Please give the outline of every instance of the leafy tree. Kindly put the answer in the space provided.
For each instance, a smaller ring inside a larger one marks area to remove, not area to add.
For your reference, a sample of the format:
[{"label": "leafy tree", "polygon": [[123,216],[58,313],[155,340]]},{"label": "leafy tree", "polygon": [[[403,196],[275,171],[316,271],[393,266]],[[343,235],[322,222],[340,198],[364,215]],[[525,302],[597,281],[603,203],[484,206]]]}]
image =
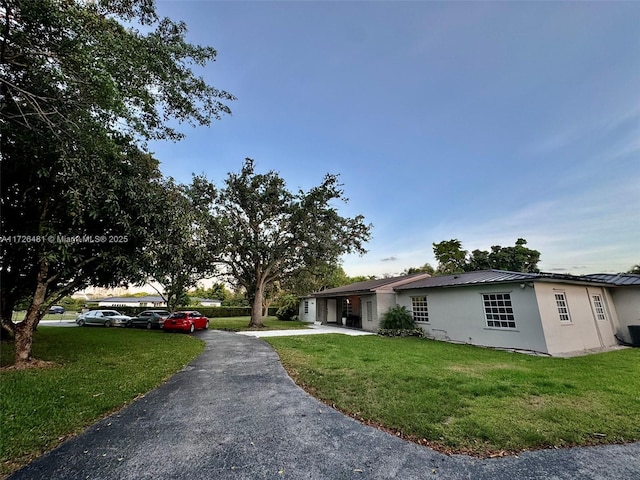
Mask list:
[{"label": "leafy tree", "polygon": [[490,252],[477,250],[473,251],[469,259],[465,268],[468,271],[472,271],[490,269],[494,269],[521,272],[535,273],[539,272],[537,265],[540,258],[540,252],[526,247],[527,241],[519,237],[513,247],[492,246]]},{"label": "leafy tree", "polygon": [[438,243],[433,243],[433,249],[435,257],[438,262],[437,273],[443,275],[458,273],[465,271],[467,251],[462,249],[462,243],[456,239],[452,239],[447,241],[442,241]]},{"label": "leafy tree", "polygon": [[208,241],[208,231],[211,211],[216,195],[215,189],[209,182],[197,176],[191,186],[178,185],[171,179],[164,182],[157,201],[153,207],[171,221],[158,222],[149,233],[150,238],[143,255],[144,269],[148,276],[144,281],[152,285],[156,283],[163,287],[158,292],[165,301],[170,311],[174,311],[177,307],[189,304],[188,290],[194,287],[204,278],[211,277],[215,272],[214,260],[216,251],[211,249],[216,247]]},{"label": "leafy tree", "polygon": [[408,275],[420,273],[428,273],[432,275],[433,275],[437,272],[436,271],[429,263],[426,263],[420,267],[412,267],[408,268],[403,271],[403,275]]},{"label": "leafy tree", "polygon": [[[17,364],[27,364],[31,358],[32,332],[48,306],[85,285],[112,286],[139,279],[139,256],[148,241],[147,229],[161,220],[152,208],[159,176],[157,161],[144,151],[146,139],[178,139],[182,138],[169,119],[204,125],[230,111],[224,103],[234,97],[212,87],[190,70],[192,65],[203,65],[215,59],[215,49],[191,45],[185,41],[186,25],[157,17],[153,0],[0,0],[0,165],[2,180],[2,235],[22,241],[3,242],[0,269],[0,310],[3,325],[14,332]],[[29,297],[29,307],[24,321],[14,325],[10,315],[17,302]],[[50,235],[73,239],[76,235],[107,239],[99,242],[46,241]],[[144,32],[134,29],[136,23],[144,26]]]},{"label": "leafy tree", "polygon": [[535,273],[539,272],[537,265],[540,259],[540,252],[526,247],[527,241],[522,238],[517,238],[515,246],[504,247],[497,245],[492,246],[490,251],[476,249],[470,254],[462,248],[462,243],[456,239],[433,244],[435,256],[439,263],[436,273],[441,275],[459,273],[467,271],[475,271],[493,269],[510,271]]},{"label": "leafy tree", "polygon": [[222,304],[226,306],[225,302],[232,297],[233,294],[229,290],[223,283],[218,282],[218,283],[213,284],[210,288],[206,289],[202,286],[199,286],[189,292],[189,296],[203,298],[220,300]]},{"label": "leafy tree", "polygon": [[219,260],[227,269],[230,279],[245,290],[252,308],[250,326],[262,326],[262,308],[265,291],[276,282],[285,282],[302,269],[329,263],[336,263],[342,254],[354,252],[365,253],[363,245],[370,237],[370,226],[365,225],[363,216],[349,218],[340,216],[332,203],[339,200],[346,200],[335,175],[326,175],[322,183],[307,192],[291,193],[286,187],[284,179],[274,171],[263,174],[256,174],[253,160],[247,158],[239,174],[228,174],[214,213],[218,226],[211,231],[213,241],[224,253]]},{"label": "leafy tree", "polygon": [[347,276],[341,265],[337,263],[323,263],[318,265],[305,267],[294,274],[283,288],[290,293],[300,296],[307,294],[354,283],[351,278]]},{"label": "leafy tree", "polygon": [[640,264],[638,264],[634,266],[626,273],[636,274],[640,274]]},{"label": "leafy tree", "polygon": [[299,301],[297,295],[287,294],[280,298],[280,308],[276,311],[276,316],[279,320],[286,321],[297,320],[299,312]]}]

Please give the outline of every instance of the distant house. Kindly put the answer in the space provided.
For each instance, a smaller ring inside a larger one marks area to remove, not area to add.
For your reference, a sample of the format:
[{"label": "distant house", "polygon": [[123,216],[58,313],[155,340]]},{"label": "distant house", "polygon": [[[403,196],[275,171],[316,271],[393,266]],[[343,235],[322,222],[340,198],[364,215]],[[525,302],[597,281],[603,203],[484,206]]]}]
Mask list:
[{"label": "distant house", "polygon": [[192,300],[197,302],[203,306],[204,307],[221,307],[222,303],[222,301],[221,300],[213,299],[209,299],[196,297],[192,297]]},{"label": "distant house", "polygon": [[369,281],[314,293],[302,300],[301,311],[309,301],[309,313],[300,319],[311,321],[311,302],[315,300],[315,321],[338,324],[377,332],[383,314],[393,305],[403,305],[412,313],[414,319],[430,338],[478,345],[540,352],[552,355],[563,355],[587,351],[597,351],[618,345],[618,339],[631,342],[628,325],[640,325],[640,275],[598,275],[582,276],[547,274],[537,274],[489,270],[434,277],[424,274]]},{"label": "distant house", "polygon": [[161,296],[144,296],[140,297],[112,297],[96,300],[99,307],[127,307],[166,308],[166,303]]},{"label": "distant house", "polygon": [[[158,296],[126,297],[114,297],[106,298],[94,301],[101,307],[133,307],[156,308],[165,308],[167,307],[166,303],[162,297],[158,295]],[[200,298],[191,298],[205,307],[221,307],[221,300]]]}]

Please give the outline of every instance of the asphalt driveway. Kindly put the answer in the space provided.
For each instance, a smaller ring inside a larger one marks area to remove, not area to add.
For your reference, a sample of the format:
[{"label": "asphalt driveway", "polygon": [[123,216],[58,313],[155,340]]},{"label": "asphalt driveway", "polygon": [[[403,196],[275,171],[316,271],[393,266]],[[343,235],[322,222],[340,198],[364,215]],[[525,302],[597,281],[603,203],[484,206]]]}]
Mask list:
[{"label": "asphalt driveway", "polygon": [[165,384],[116,414],[105,419],[13,475],[10,479],[182,479],[186,480],[209,479],[478,479],[507,480],[541,479],[568,480],[593,479],[640,480],[640,443],[624,445],[527,452],[512,457],[480,460],[465,456],[446,456],[360,424],[319,402],[297,387],[286,374],[273,350],[262,339],[218,331],[205,331],[197,334],[207,342],[205,352]]}]

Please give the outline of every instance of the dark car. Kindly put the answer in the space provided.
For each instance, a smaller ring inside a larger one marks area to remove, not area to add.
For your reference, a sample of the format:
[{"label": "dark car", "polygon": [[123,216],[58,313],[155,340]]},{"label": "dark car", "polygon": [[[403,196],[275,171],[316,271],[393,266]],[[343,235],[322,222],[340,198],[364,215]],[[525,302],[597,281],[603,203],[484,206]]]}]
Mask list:
[{"label": "dark car", "polygon": [[51,306],[48,311],[48,314],[63,314],[66,312],[65,311],[64,307],[56,305],[52,306]]},{"label": "dark car", "polygon": [[200,313],[196,311],[182,311],[180,312],[176,312],[170,315],[164,322],[162,327],[165,332],[170,331],[182,331],[191,333],[198,329],[208,329],[209,325],[209,320]]},{"label": "dark car", "polygon": [[170,312],[165,310],[147,310],[140,313],[138,316],[131,319],[128,326],[141,328],[154,329],[161,329],[164,322],[170,315]]}]

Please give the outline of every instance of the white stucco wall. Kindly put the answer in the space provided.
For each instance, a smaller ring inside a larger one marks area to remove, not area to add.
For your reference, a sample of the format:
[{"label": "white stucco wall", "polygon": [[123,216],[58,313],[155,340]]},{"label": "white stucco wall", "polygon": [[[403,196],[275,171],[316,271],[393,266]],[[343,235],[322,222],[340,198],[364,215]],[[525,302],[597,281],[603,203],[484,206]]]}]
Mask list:
[{"label": "white stucco wall", "polygon": [[[301,321],[308,322],[312,323],[316,321],[316,299],[312,297],[307,298],[302,298],[299,307],[299,320]],[[305,313],[305,302],[308,302],[308,311],[309,312]]]},{"label": "white stucco wall", "polygon": [[[528,285],[521,289],[519,282],[514,284],[470,286],[446,288],[436,288],[417,290],[403,290],[398,295],[398,304],[403,305],[411,311],[411,296],[427,295],[429,322],[420,324],[427,334],[434,338],[486,346],[532,350],[542,352],[548,352],[541,323],[534,289]],[[513,306],[516,328],[491,328],[487,326],[482,297],[486,293],[510,293]]]},{"label": "white stucco wall", "polygon": [[[558,354],[598,348],[617,345],[614,335],[615,310],[608,303],[604,288],[552,283],[535,282],[535,286],[542,322],[549,354]],[[568,305],[571,322],[560,321],[555,295],[556,292],[564,292]],[[605,304],[606,320],[597,320],[591,298],[595,294],[600,295]]]},{"label": "white stucco wall", "polygon": [[[362,329],[373,332],[377,332],[380,327],[380,322],[383,315],[391,307],[396,305],[396,293],[391,291],[389,292],[378,292],[377,294],[365,295],[361,295],[361,317]],[[372,321],[367,320],[367,302],[371,302],[372,308]]]},{"label": "white stucco wall", "polygon": [[617,330],[618,336],[627,342],[631,342],[631,339],[628,328],[629,325],[640,325],[640,286],[635,286],[622,286],[609,289],[610,297],[612,298],[617,314],[618,321]]}]

